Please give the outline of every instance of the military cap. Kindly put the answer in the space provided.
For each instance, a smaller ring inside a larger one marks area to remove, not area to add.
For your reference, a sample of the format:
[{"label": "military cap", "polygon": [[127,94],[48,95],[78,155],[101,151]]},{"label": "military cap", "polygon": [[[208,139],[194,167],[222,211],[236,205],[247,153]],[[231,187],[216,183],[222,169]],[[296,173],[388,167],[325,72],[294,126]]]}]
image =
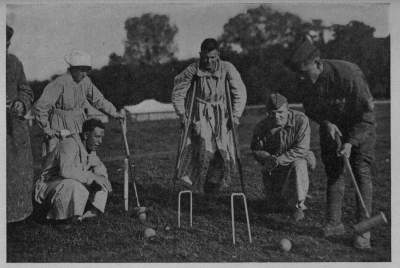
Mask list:
[{"label": "military cap", "polygon": [[14,32],[13,28],[8,25],[6,25],[6,40],[9,41],[10,41],[11,37],[12,37]]},{"label": "military cap", "polygon": [[283,105],[288,103],[287,98],[282,95],[278,93],[272,93],[267,100],[266,105],[267,110],[269,111],[278,109]]},{"label": "military cap", "polygon": [[303,62],[309,59],[311,56],[316,54],[319,55],[319,49],[313,45],[311,41],[307,38],[305,38],[305,40],[295,49],[288,62],[292,67],[297,67]]}]

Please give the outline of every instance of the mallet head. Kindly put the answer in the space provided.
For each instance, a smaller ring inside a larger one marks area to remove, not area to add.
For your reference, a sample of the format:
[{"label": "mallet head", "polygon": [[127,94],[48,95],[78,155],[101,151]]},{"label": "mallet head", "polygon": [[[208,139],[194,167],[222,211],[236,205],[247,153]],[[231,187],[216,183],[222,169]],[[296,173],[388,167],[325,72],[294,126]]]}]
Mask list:
[{"label": "mallet head", "polygon": [[368,231],[372,228],[380,225],[387,224],[387,219],[383,212],[380,212],[379,214],[375,216],[365,220],[353,226],[354,231],[358,234],[362,234]]}]

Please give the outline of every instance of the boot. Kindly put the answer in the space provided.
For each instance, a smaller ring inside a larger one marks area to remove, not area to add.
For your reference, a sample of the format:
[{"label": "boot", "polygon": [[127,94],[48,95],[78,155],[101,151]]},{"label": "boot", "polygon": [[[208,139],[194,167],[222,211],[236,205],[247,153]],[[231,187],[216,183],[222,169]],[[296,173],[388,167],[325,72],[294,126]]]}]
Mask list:
[{"label": "boot", "polygon": [[370,236],[371,236],[370,232],[367,232],[360,235],[355,235],[353,242],[353,246],[358,249],[370,249],[371,247],[370,240]]},{"label": "boot", "polygon": [[339,236],[344,235],[345,233],[344,225],[342,223],[336,224],[331,223],[327,223],[323,228],[322,230],[323,234],[324,237]]},{"label": "boot", "polygon": [[298,222],[305,219],[305,217],[304,210],[301,208],[296,208],[292,216],[294,222]]}]

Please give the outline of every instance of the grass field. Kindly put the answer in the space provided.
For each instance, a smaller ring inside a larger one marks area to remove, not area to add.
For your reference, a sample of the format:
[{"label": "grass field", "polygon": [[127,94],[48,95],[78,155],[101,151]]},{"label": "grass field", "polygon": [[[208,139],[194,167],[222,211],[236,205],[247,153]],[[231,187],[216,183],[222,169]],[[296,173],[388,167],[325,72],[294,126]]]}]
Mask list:
[{"label": "grass field", "polygon": [[[178,140],[177,121],[167,121],[132,123],[128,125],[129,142],[136,160],[136,175],[139,185],[139,194],[143,203],[150,211],[148,215],[148,225],[157,230],[157,237],[150,241],[143,239],[142,232],[144,228],[137,219],[123,210],[123,153],[122,140],[118,124],[114,121],[108,124],[103,147],[99,153],[107,166],[114,190],[109,200],[106,213],[99,218],[91,219],[66,231],[62,231],[49,225],[25,224],[8,228],[7,237],[7,262],[313,262],[336,261],[391,261],[391,224],[373,229],[372,238],[373,249],[362,251],[351,247],[352,235],[350,227],[354,222],[355,193],[348,180],[346,189],[343,221],[348,228],[345,236],[332,239],[322,238],[319,231],[324,224],[326,179],[322,164],[319,160],[317,170],[312,173],[310,179],[310,189],[305,221],[295,224],[289,221],[288,215],[268,212],[263,201],[263,188],[259,166],[252,157],[248,148],[253,127],[262,117],[261,113],[253,111],[244,116],[239,130],[245,179],[253,239],[253,244],[248,244],[246,223],[242,207],[237,202],[237,246],[232,245],[229,196],[222,196],[208,200],[194,195],[193,229],[188,227],[188,213],[183,214],[183,229],[177,229],[177,194],[172,205],[168,203]],[[382,210],[390,220],[391,211],[390,148],[390,105],[381,103],[376,109],[378,128],[376,175],[374,183],[374,212]],[[290,238],[294,245],[290,252],[282,252],[277,245],[283,237]],[[312,123],[312,149],[319,158],[318,138],[316,125]],[[35,131],[33,135],[34,153],[37,161],[40,142]],[[240,189],[237,177],[232,187],[232,191]],[[172,228],[167,231],[164,227],[168,225]],[[135,204],[131,198],[131,208]]]}]

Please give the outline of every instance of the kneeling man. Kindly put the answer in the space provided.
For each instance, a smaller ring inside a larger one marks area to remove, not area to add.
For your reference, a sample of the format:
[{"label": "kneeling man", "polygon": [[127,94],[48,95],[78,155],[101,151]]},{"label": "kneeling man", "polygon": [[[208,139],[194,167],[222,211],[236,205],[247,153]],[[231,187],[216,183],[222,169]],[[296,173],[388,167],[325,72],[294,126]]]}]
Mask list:
[{"label": "kneeling man", "polygon": [[305,200],[307,195],[309,184],[308,167],[314,169],[316,164],[314,155],[310,150],[310,127],[308,118],[301,112],[289,109],[287,99],[280,94],[274,93],[269,96],[266,106],[267,110],[267,117],[257,124],[254,131],[251,146],[255,158],[263,167],[263,180],[266,192],[267,202],[271,207],[281,206],[284,200],[293,211],[293,217],[295,221],[304,219]]},{"label": "kneeling man", "polygon": [[35,188],[35,201],[39,203],[45,210],[47,219],[54,220],[82,220],[87,217],[95,216],[100,212],[104,213],[108,193],[112,191],[111,185],[108,179],[107,171],[104,165],[96,154],[97,150],[101,144],[104,136],[104,124],[100,121],[96,119],[91,119],[84,122],[81,135],[74,134],[65,138],[57,145],[56,149],[47,155],[44,166],[39,179],[36,183]]}]

